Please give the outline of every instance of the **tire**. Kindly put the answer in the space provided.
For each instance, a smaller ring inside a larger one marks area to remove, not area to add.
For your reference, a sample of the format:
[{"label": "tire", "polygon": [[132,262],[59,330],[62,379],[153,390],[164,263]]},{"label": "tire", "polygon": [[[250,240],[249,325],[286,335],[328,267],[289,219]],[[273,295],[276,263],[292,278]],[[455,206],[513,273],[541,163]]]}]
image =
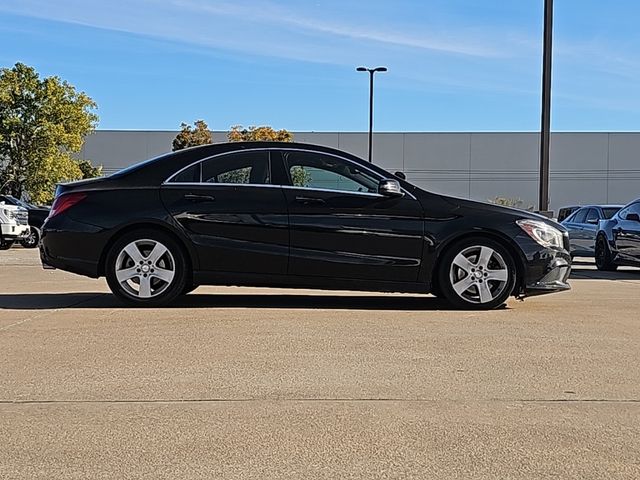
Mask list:
[{"label": "tire", "polygon": [[605,237],[599,236],[597,239],[595,249],[595,261],[597,269],[601,271],[616,271],[619,266],[612,262],[611,253],[608,244],[608,242]]},{"label": "tire", "polygon": [[13,245],[14,244],[14,240],[10,240],[0,239],[0,250],[6,250],[10,249]]},{"label": "tire", "polygon": [[38,246],[40,239],[40,233],[38,229],[34,227],[30,227],[30,233],[28,237],[20,241],[21,245],[25,248],[35,248]]},{"label": "tire", "polygon": [[438,274],[438,283],[445,299],[455,307],[461,309],[489,310],[500,306],[505,303],[514,290],[517,277],[517,271],[514,259],[507,249],[499,242],[483,237],[472,237],[456,243],[446,250],[443,255]]},{"label": "tire", "polygon": [[188,263],[181,247],[173,237],[161,231],[150,229],[142,229],[126,233],[114,243],[107,255],[105,266],[106,279],[113,294],[122,301],[133,306],[145,306],[153,307],[166,305],[170,303],[184,291],[187,284]]}]

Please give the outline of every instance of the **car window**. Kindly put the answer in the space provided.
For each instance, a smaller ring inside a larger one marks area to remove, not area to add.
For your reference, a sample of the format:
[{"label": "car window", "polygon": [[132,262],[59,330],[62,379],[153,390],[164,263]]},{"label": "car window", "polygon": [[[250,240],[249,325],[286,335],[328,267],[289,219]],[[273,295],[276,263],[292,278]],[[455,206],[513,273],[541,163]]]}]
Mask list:
[{"label": "car window", "polygon": [[269,184],[271,180],[270,170],[269,153],[266,151],[254,151],[250,152],[241,152],[224,155],[211,158],[202,162],[202,171],[201,175],[203,183],[246,184]]},{"label": "car window", "polygon": [[632,213],[640,216],[640,202],[633,204],[626,208],[624,214],[622,218],[626,219],[628,215]]},{"label": "car window", "polygon": [[315,152],[285,151],[283,156],[287,170],[293,186],[320,189],[325,189],[352,192],[358,192],[377,193],[379,181],[372,173],[352,162],[330,155]]},{"label": "car window", "polygon": [[593,220],[598,221],[600,218],[599,212],[595,209],[591,207],[588,211],[586,218],[585,223],[589,223],[589,220]]},{"label": "car window", "polygon": [[619,210],[620,209],[616,207],[614,208],[603,208],[602,210],[604,218],[605,219],[609,219],[613,217]]},{"label": "car window", "polygon": [[201,164],[203,163],[199,162],[195,164],[190,166],[181,172],[180,172],[172,178],[171,177],[170,183],[200,183],[201,179]]},{"label": "car window", "polygon": [[578,210],[573,217],[572,216],[571,222],[576,223],[585,223],[587,213],[588,209],[583,208],[583,209]]}]

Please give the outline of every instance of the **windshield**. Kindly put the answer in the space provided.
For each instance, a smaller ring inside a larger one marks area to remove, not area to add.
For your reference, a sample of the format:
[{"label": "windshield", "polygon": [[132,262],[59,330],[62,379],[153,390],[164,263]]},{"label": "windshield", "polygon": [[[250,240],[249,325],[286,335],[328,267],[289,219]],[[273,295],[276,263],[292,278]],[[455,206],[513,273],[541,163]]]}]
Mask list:
[{"label": "windshield", "polygon": [[612,208],[602,208],[604,219],[609,219],[613,217],[620,209],[619,207],[614,207]]}]

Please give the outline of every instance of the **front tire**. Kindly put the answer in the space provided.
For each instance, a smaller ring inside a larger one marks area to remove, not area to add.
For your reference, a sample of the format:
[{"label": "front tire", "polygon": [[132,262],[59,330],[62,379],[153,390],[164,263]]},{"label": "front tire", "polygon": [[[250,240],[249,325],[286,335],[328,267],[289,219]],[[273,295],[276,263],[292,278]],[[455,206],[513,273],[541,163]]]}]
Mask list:
[{"label": "front tire", "polygon": [[618,269],[618,265],[614,264],[611,257],[611,253],[606,238],[602,236],[599,236],[596,242],[595,251],[595,261],[597,269],[601,271],[614,271]]},{"label": "front tire", "polygon": [[13,245],[14,244],[14,240],[7,240],[0,238],[0,250],[6,250],[10,249]]},{"label": "front tire", "polygon": [[504,304],[513,291],[516,283],[517,271],[513,257],[503,245],[491,239],[480,237],[475,237],[460,241],[445,251],[439,268],[438,277],[439,285],[445,298],[456,308],[488,310]]},{"label": "front tire", "polygon": [[124,235],[115,242],[108,253],[105,267],[107,282],[114,295],[127,304],[137,306],[162,306],[171,302],[184,291],[187,277],[187,261],[179,244],[169,235],[160,231],[146,229],[133,231]]}]

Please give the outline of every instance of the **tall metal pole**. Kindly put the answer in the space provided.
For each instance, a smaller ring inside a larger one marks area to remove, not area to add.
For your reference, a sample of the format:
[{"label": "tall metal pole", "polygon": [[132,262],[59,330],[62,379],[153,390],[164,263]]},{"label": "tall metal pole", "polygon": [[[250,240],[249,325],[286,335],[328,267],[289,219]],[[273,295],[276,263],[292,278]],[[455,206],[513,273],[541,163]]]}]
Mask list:
[{"label": "tall metal pole", "polygon": [[553,0],[545,0],[544,9],[543,67],[542,86],[542,103],[541,126],[540,157],[539,202],[538,201],[539,211],[547,212],[549,209],[550,135],[551,105],[552,65],[553,14]]},{"label": "tall metal pole", "polygon": [[373,112],[374,78],[375,70],[369,70],[370,77],[369,96],[369,121],[368,144],[368,160],[371,164],[372,160],[372,145],[373,123]]},{"label": "tall metal pole", "polygon": [[384,67],[369,68],[365,67],[358,67],[356,70],[359,72],[368,72],[370,76],[369,87],[369,120],[368,143],[368,161],[372,163],[372,147],[373,125],[373,120],[374,78],[374,74],[377,72],[386,72],[388,68]]}]

